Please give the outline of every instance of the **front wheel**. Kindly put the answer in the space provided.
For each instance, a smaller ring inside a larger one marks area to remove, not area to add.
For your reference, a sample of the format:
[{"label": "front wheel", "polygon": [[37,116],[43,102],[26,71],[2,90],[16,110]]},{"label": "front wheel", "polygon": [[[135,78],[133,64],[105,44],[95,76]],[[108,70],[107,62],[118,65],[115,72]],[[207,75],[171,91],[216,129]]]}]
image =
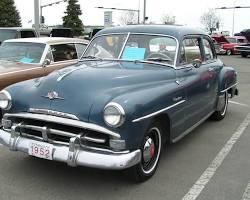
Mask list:
[{"label": "front wheel", "polygon": [[226,91],[224,95],[223,101],[218,103],[221,105],[219,105],[219,109],[213,113],[213,115],[211,117],[213,120],[218,121],[222,120],[225,116],[227,111],[228,103],[228,92]]},{"label": "front wheel", "polygon": [[139,163],[128,170],[130,177],[134,180],[138,182],[142,182],[147,180],[148,179],[153,176],[157,168],[160,158],[160,156],[162,148],[162,129],[160,123],[156,122],[154,122],[147,131],[144,136],[143,141],[141,145],[141,149],[142,155],[140,163]]},{"label": "front wheel", "polygon": [[227,55],[229,56],[233,54],[232,50],[230,49],[229,48],[226,52]]}]

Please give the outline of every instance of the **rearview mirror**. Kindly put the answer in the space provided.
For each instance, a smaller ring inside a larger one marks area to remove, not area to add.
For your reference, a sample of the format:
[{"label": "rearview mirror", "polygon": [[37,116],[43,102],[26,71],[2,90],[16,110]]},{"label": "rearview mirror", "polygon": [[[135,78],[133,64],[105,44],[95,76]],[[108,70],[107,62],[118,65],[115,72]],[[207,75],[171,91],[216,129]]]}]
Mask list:
[{"label": "rearview mirror", "polygon": [[199,59],[194,59],[192,63],[192,64],[195,68],[199,68],[202,64],[202,61]]}]

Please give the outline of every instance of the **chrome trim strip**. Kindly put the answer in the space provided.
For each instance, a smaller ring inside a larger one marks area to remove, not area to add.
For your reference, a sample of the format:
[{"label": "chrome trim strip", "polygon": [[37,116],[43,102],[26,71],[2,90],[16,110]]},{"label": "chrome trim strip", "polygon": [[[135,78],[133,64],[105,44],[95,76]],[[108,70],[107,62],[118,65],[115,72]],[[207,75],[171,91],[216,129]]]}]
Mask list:
[{"label": "chrome trim strip", "polygon": [[74,137],[77,135],[69,132],[67,132],[58,130],[49,128],[47,127],[41,127],[32,125],[28,125],[22,124],[18,127],[28,129],[41,132],[42,133],[45,129],[46,131],[46,133],[56,134],[57,135],[69,137]]},{"label": "chrome trim strip", "polygon": [[91,142],[102,144],[106,142],[106,140],[104,139],[96,138],[88,136],[84,136],[80,138],[82,139],[80,140],[85,140]]},{"label": "chrome trim strip", "polygon": [[[70,147],[68,146],[53,144],[53,157],[52,155],[53,160],[66,163],[70,166],[84,166],[103,169],[112,169],[119,170],[128,168],[133,166],[139,163],[141,159],[141,151],[138,149],[134,151],[122,154],[99,152],[89,151],[79,148],[78,143],[79,141],[76,136],[75,138],[72,138]],[[20,151],[28,154],[29,150],[29,145],[31,142],[35,142],[38,140],[35,140],[19,136],[17,133],[12,134],[8,132],[4,131],[0,129],[0,143],[6,146],[10,147],[11,150],[16,151]]]},{"label": "chrome trim strip", "polygon": [[52,110],[44,109],[31,108],[30,107],[29,112],[37,114],[43,114],[55,116],[60,117],[67,118],[75,120],[79,120],[79,118],[72,114],[66,113],[61,112]]},{"label": "chrome trim strip", "polygon": [[212,115],[214,111],[211,112],[195,124],[189,128],[181,134],[172,140],[173,144],[174,143],[178,141],[184,137],[193,130],[201,124],[206,120]]},{"label": "chrome trim strip", "polygon": [[3,73],[0,74],[0,78],[1,76],[4,77],[6,75],[20,73],[18,72],[32,71],[39,68],[41,69],[43,68],[39,65],[36,67],[30,68],[22,70],[14,71]]},{"label": "chrome trim strip", "polygon": [[39,120],[41,120],[47,122],[51,122],[64,125],[73,126],[79,128],[91,130],[103,133],[119,139],[121,137],[119,134],[109,130],[101,126],[94,124],[81,121],[74,120],[66,118],[41,114],[25,113],[19,113],[13,114],[7,113],[2,117],[5,119],[13,117],[20,118]]},{"label": "chrome trim strip", "polygon": [[237,86],[239,84],[237,83],[236,83],[231,86],[219,92],[221,92],[222,93],[232,88],[233,87]]},{"label": "chrome trim strip", "polygon": [[149,118],[159,114],[172,108],[176,106],[185,102],[187,100],[183,100],[181,101],[180,101],[172,105],[160,110],[145,116],[138,118],[133,120],[132,122],[136,122]]},{"label": "chrome trim strip", "polygon": [[81,67],[77,67],[63,74],[57,78],[57,82],[59,82],[64,78],[70,74],[76,71],[87,67],[85,64],[82,64]]}]

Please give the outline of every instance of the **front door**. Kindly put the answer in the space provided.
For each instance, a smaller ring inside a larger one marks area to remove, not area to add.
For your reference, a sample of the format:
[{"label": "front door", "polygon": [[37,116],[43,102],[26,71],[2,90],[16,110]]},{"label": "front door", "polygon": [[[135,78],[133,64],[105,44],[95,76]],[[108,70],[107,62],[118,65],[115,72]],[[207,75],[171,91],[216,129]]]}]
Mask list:
[{"label": "front door", "polygon": [[214,81],[215,77],[213,69],[210,69],[210,65],[205,58],[203,43],[203,37],[199,36],[189,36],[184,38],[182,44],[181,43],[180,62],[179,67],[177,67],[177,81],[180,85],[184,87],[186,92],[186,101],[185,106],[183,110],[183,117],[181,126],[173,126],[177,137],[183,133],[183,130],[187,130],[192,127],[203,119],[205,119],[208,114],[212,112],[212,108],[215,103],[215,98],[217,93],[215,93],[216,82]]}]

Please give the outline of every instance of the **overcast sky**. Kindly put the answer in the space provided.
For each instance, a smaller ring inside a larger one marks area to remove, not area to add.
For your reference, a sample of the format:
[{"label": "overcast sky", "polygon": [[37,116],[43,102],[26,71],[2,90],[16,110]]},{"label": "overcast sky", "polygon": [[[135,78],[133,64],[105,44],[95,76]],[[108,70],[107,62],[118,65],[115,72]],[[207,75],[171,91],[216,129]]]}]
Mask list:
[{"label": "overcast sky", "polygon": [[[233,6],[234,4],[237,6],[250,6],[250,0],[173,0],[147,0],[147,16],[149,17],[149,21],[160,23],[162,15],[166,13],[174,15],[178,24],[182,24],[194,27],[203,27],[200,23],[200,16],[210,8],[226,6]],[[134,9],[138,9],[140,4],[140,9],[143,10],[143,0],[79,0],[81,7],[83,13],[81,17],[83,21],[84,25],[103,25],[104,21],[103,10],[95,8],[96,6],[110,7]],[[66,8],[67,3],[61,3],[61,4],[43,8],[43,14],[45,17],[45,21],[47,25],[53,25],[62,24],[62,17]],[[15,0],[16,5],[21,15],[23,26],[32,26],[28,22],[34,18],[34,0]],[[235,12],[235,32],[238,32],[246,28],[250,28],[250,9],[237,9]],[[232,16],[233,10],[217,10],[217,11],[221,18],[223,24],[221,28],[224,30],[232,31],[232,24],[233,18]],[[113,11],[113,20],[115,24],[118,24],[121,11]],[[59,0],[40,0],[42,5],[54,2]]]}]

